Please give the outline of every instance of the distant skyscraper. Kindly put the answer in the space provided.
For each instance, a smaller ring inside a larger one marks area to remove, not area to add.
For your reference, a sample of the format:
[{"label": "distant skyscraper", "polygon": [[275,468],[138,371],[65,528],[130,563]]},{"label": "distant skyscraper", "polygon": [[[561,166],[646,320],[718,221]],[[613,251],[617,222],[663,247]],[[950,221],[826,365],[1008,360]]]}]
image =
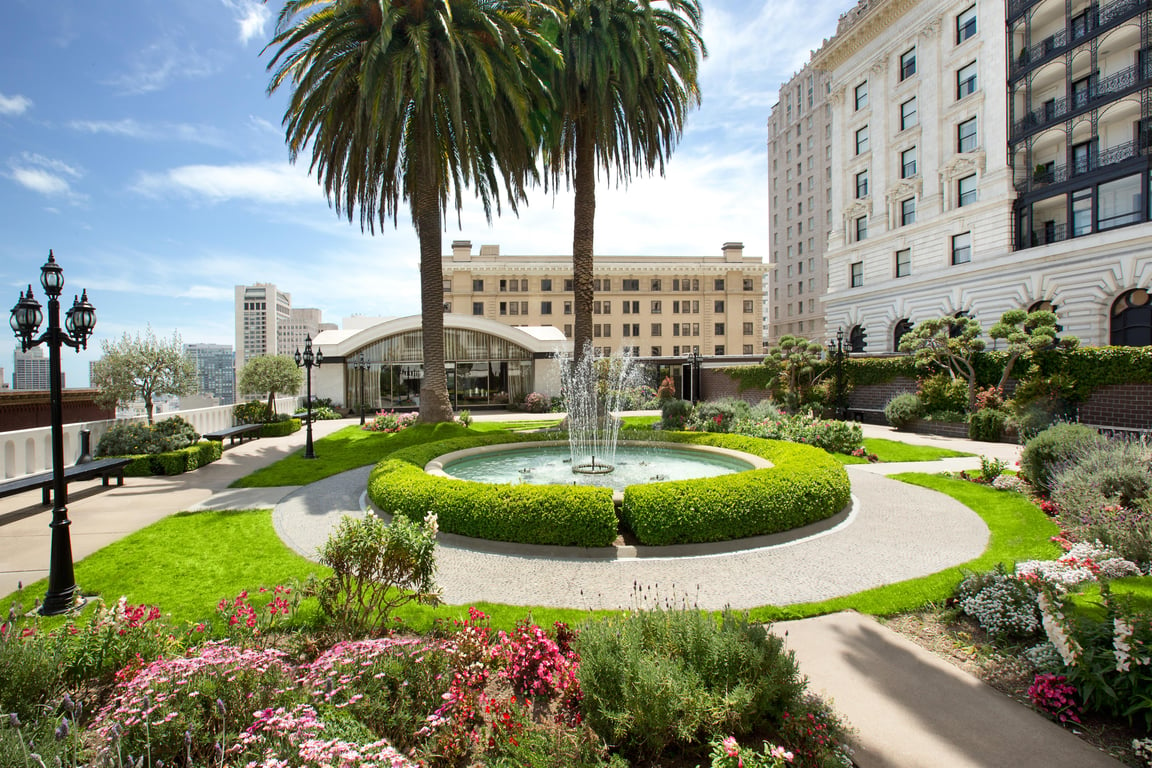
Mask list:
[{"label": "distant skyscraper", "polygon": [[265,355],[291,355],[302,346],[306,335],[317,336],[322,325],[321,310],[309,308],[292,308],[290,294],[278,290],[274,284],[257,283],[251,286],[235,286],[235,371],[239,372],[248,359]]},{"label": "distant skyscraper", "polygon": [[48,390],[50,386],[50,362],[43,348],[38,346],[25,352],[15,349],[14,355],[13,389],[20,390]]},{"label": "distant skyscraper", "polygon": [[235,402],[235,357],[232,346],[219,344],[198,343],[185,345],[184,352],[196,362],[200,394],[209,394],[218,398],[221,405],[228,405]]}]

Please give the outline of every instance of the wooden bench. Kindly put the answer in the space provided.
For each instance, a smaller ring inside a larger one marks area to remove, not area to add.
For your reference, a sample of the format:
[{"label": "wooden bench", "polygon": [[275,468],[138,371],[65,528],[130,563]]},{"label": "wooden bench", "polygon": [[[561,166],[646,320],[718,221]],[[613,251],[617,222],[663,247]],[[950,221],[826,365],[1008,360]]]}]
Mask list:
[{"label": "wooden bench", "polygon": [[883,408],[872,408],[850,407],[846,410],[847,420],[864,423],[873,423],[868,421],[868,415],[878,416],[879,421],[874,423],[887,424]]},{"label": "wooden bench", "polygon": [[247,439],[258,439],[263,425],[258,423],[256,424],[245,424],[219,430],[209,433],[202,434],[204,439],[223,442],[225,438],[229,438],[229,444],[233,446],[238,438],[241,444]]},{"label": "wooden bench", "polygon": [[[111,478],[116,477],[117,486],[122,486],[124,481],[124,467],[133,460],[129,458],[114,457],[97,460],[67,467],[64,471],[65,484],[78,480],[102,479],[102,485],[108,486]],[[0,484],[0,498],[13,495],[37,488],[42,489],[42,503],[46,506],[52,503],[51,497],[54,481],[53,472],[49,471],[5,481]]]}]

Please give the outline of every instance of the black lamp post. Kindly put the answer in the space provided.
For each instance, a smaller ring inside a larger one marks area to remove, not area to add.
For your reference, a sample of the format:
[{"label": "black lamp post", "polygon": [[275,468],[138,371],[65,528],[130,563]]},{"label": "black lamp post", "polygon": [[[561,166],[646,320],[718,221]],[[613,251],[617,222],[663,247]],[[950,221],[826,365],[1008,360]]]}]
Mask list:
[{"label": "black lamp post", "polygon": [[700,369],[702,358],[697,348],[694,347],[691,352],[687,355],[689,364],[690,390],[690,401],[694,404],[699,401],[700,378]]},{"label": "black lamp post", "polygon": [[359,400],[360,422],[361,427],[365,425],[365,381],[366,373],[370,366],[367,361],[364,353],[362,350],[356,358],[351,367],[359,372]]},{"label": "black lamp post", "polygon": [[838,328],[835,339],[829,338],[827,343],[829,359],[833,365],[834,385],[833,398],[836,417],[840,419],[844,418],[847,409],[844,400],[844,362],[847,352],[844,342],[843,328]]},{"label": "black lamp post", "polygon": [[316,459],[313,446],[313,441],[312,420],[313,422],[311,380],[312,368],[321,366],[323,356],[318,348],[313,354],[312,341],[309,333],[305,338],[303,354],[298,347],[294,355],[296,366],[305,368],[307,385],[306,393],[307,399],[307,417],[305,459]]},{"label": "black lamp post", "polygon": [[10,324],[20,342],[22,352],[43,344],[48,345],[50,366],[50,395],[53,474],[53,516],[50,528],[52,532],[48,591],[39,612],[43,615],[59,615],[82,605],[83,601],[78,601],[70,539],[66,484],[64,479],[61,352],[61,344],[77,349],[85,348],[96,322],[95,309],[88,301],[85,289],[66,314],[65,329],[61,328],[59,299],[64,283],[62,270],[50,250],[48,261],[42,266],[40,282],[48,298],[48,325],[43,335],[36,336],[43,317],[40,304],[34,299],[31,284],[11,311]]}]

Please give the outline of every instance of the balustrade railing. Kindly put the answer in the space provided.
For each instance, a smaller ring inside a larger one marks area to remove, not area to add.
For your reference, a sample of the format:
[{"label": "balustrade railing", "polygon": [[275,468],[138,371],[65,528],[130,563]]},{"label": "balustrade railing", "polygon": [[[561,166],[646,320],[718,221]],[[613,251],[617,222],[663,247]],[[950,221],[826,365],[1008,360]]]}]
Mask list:
[{"label": "balustrade railing", "polygon": [[[1052,35],[1029,47],[1021,50],[1012,58],[1010,76],[1015,78],[1029,68],[1045,60],[1054,54],[1106,27],[1152,6],[1152,0],[1115,0],[1099,7],[1095,13],[1073,20],[1070,39],[1068,33],[1068,28],[1061,29]],[[1008,5],[1009,17],[1013,17],[1041,0],[1015,0]]]},{"label": "balustrade railing", "polygon": [[[7,479],[52,469],[51,427],[41,427],[0,433],[0,476]],[[63,425],[65,464],[73,464],[80,452],[80,430],[89,430],[91,434],[91,446],[94,451],[99,440],[111,426],[119,422],[146,421],[145,415],[123,419],[68,423]],[[233,426],[233,405],[160,413],[156,420],[178,415],[190,423],[201,434]],[[278,397],[275,402],[277,411],[291,413],[303,402],[303,398],[296,396]]]},{"label": "balustrade railing", "polygon": [[1013,138],[1018,138],[1025,134],[1044,128],[1061,120],[1077,110],[1110,100],[1114,95],[1134,87],[1139,83],[1152,80],[1152,62],[1147,62],[1142,68],[1138,65],[1134,65],[1093,82],[1085,89],[1074,92],[1071,97],[1054,99],[1043,102],[1040,108],[1029,112],[1013,124],[1012,129]]},{"label": "balustrade railing", "polygon": [[1120,163],[1147,152],[1147,148],[1142,150],[1139,142],[1132,141],[1099,150],[1083,157],[1076,158],[1071,164],[1059,165],[1040,165],[1026,177],[1015,182],[1014,186],[1019,193],[1025,193],[1050,185],[1066,181],[1070,178],[1102,168]]}]

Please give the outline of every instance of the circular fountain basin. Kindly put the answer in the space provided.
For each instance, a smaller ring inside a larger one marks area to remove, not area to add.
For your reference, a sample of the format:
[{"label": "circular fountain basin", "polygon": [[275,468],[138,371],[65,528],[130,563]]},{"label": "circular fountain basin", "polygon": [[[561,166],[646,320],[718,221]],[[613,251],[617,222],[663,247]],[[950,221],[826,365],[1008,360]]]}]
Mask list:
[{"label": "circular fountain basin", "polygon": [[[658,482],[713,477],[770,467],[771,463],[761,458],[733,450],[709,446],[686,446],[653,442],[630,442],[618,444],[610,472],[580,473],[573,471],[568,443],[561,441],[495,445],[454,452],[436,458],[425,467],[426,472],[472,481],[495,484],[518,483],[550,485],[587,485],[611,488],[621,494],[626,486]],[[596,457],[597,462],[609,463],[604,458]]]}]

